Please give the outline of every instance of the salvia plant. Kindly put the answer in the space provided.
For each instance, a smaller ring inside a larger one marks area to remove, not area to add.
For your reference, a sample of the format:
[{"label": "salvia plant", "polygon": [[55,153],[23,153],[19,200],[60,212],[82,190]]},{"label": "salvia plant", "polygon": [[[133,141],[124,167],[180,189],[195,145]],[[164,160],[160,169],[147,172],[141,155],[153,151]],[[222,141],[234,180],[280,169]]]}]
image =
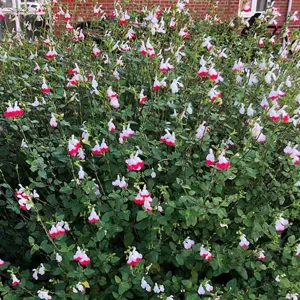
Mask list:
[{"label": "salvia plant", "polygon": [[[53,18],[45,20],[46,28],[40,31],[30,27],[34,37],[29,39],[21,32],[6,34],[0,46],[0,104],[2,112],[0,119],[0,203],[1,207],[0,286],[1,299],[169,299],[297,299],[300,288],[299,260],[300,132],[300,55],[294,46],[299,38],[299,31],[290,32],[286,24],[277,38],[268,31],[268,25],[276,25],[280,11],[272,6],[241,36],[242,29],[248,26],[247,21],[237,16],[227,21],[221,20],[218,15],[220,8],[215,5],[205,19],[194,17],[187,0],[179,0],[172,8],[144,7],[139,10],[128,10],[117,3],[114,12],[105,13],[99,5],[94,6],[92,24],[96,31],[90,32],[77,28],[68,7],[52,1]],[[63,23],[56,36],[46,26],[56,26],[59,22]],[[50,10],[45,6],[38,9],[47,15],[38,14],[38,18],[46,18]],[[293,12],[288,21],[298,23],[297,13]],[[0,18],[7,18],[1,11]]]}]

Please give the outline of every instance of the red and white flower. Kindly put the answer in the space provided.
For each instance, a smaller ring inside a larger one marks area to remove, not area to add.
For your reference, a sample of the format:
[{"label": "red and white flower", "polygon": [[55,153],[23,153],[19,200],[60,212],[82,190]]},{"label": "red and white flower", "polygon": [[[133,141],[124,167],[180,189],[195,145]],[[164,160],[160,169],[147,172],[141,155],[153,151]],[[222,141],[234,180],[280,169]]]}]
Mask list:
[{"label": "red and white flower", "polygon": [[143,257],[143,255],[137,251],[135,247],[134,246],[132,251],[130,251],[129,256],[127,262],[128,265],[131,266],[136,266]]},{"label": "red and white flower", "polygon": [[124,140],[129,139],[127,138],[131,137],[135,135],[135,131],[130,128],[130,124],[128,124],[126,128],[124,125],[121,133],[120,132],[119,142],[122,144]]},{"label": "red and white flower", "polygon": [[49,60],[54,58],[58,55],[54,47],[49,47],[49,51],[45,54],[45,58]]},{"label": "red and white flower", "polygon": [[241,248],[248,248],[249,244],[249,242],[246,238],[246,236],[247,235],[243,234],[240,236],[240,240],[239,245]]},{"label": "red and white flower", "polygon": [[257,260],[262,261],[264,261],[266,257],[264,254],[264,250],[260,250],[262,251],[259,251],[258,255]]},{"label": "red and white flower", "polygon": [[295,23],[295,25],[299,23],[299,18],[297,17],[298,11],[295,11],[291,17],[291,21],[292,21],[294,25]]},{"label": "red and white flower", "polygon": [[14,107],[13,108],[11,104],[9,101],[8,106],[5,112],[4,111],[4,116],[7,118],[12,118],[22,116],[24,112],[24,110],[20,108],[17,101],[14,103]]},{"label": "red and white flower", "polygon": [[5,264],[5,260],[4,262],[1,258],[0,261],[0,267],[1,267]]},{"label": "red and white flower", "polygon": [[97,140],[96,143],[96,144],[91,151],[92,153],[92,154],[96,155],[100,155],[102,153],[108,152],[109,150],[109,148],[105,142],[105,139],[103,139],[101,144],[100,146]]},{"label": "red and white flower", "polygon": [[166,145],[171,146],[175,146],[176,139],[175,136],[175,132],[174,132],[171,134],[168,129],[165,129],[166,134],[160,137],[160,141],[164,142]]},{"label": "red and white flower", "polygon": [[90,263],[90,259],[87,255],[86,252],[81,250],[80,247],[77,247],[77,250],[74,256],[73,257],[74,260],[79,262],[81,266],[82,265],[88,265]]},{"label": "red and white flower", "polygon": [[247,13],[251,12],[251,2],[247,1],[244,6],[243,11],[243,12]]},{"label": "red and white flower", "polygon": [[98,47],[93,47],[92,51],[92,55],[95,57],[99,56],[102,52],[101,51]]},{"label": "red and white flower", "polygon": [[147,100],[147,96],[145,95],[144,94],[144,89],[142,89],[139,95],[139,103],[142,104]]},{"label": "red and white flower", "polygon": [[112,185],[115,187],[119,187],[123,189],[127,188],[128,185],[126,181],[125,182],[125,178],[123,175],[122,179],[120,179],[120,175],[117,175],[117,179],[116,180],[112,182]]},{"label": "red and white flower", "polygon": [[12,286],[16,286],[20,284],[22,282],[14,275],[16,274],[11,274],[12,282]]},{"label": "red and white flower", "polygon": [[50,89],[47,84],[46,81],[45,77],[44,79],[43,77],[43,81],[42,88],[41,89],[44,94],[50,93]]},{"label": "red and white flower", "polygon": [[91,212],[88,218],[88,220],[90,223],[94,223],[99,222],[100,219],[96,212],[94,208],[92,208]]},{"label": "red and white flower", "polygon": [[4,9],[0,8],[0,19],[6,19],[6,17],[4,13],[3,14],[3,10]]},{"label": "red and white flower", "polygon": [[300,257],[300,242],[297,246],[296,251],[296,256],[299,257]]},{"label": "red and white flower", "polygon": [[226,159],[225,155],[225,151],[224,151],[219,155],[218,160],[217,164],[216,162],[216,167],[220,170],[227,170],[230,166],[230,161]]},{"label": "red and white flower", "polygon": [[206,249],[205,250],[204,245],[201,245],[200,250],[200,256],[206,259],[207,260],[211,260],[212,258],[212,253]]},{"label": "red and white flower", "polygon": [[206,166],[213,166],[215,163],[215,157],[212,149],[209,149],[209,153],[206,157]]},{"label": "red and white flower", "polygon": [[155,90],[155,91],[160,89],[161,88],[161,84],[156,75],[153,85],[153,90]]},{"label": "red and white flower", "polygon": [[116,128],[116,127],[113,122],[113,119],[110,119],[110,120],[107,125],[108,125],[109,131],[110,132],[114,131]]},{"label": "red and white flower", "polygon": [[126,24],[127,22],[130,18],[130,17],[127,12],[127,11],[123,12],[122,12],[120,20],[119,19],[119,24],[122,25]]},{"label": "red and white flower", "polygon": [[60,221],[53,225],[49,231],[48,235],[51,237],[55,237],[63,235],[66,231],[70,231],[70,229],[68,223],[64,221]]},{"label": "red and white flower", "polygon": [[76,156],[81,145],[80,141],[75,138],[73,134],[71,137],[71,138],[68,143],[68,151],[69,155],[74,157]]},{"label": "red and white flower", "polygon": [[20,183],[19,185],[20,187],[18,191],[16,191],[14,195],[18,200],[19,205],[21,210],[30,210],[33,206],[33,198],[39,198],[39,197],[38,193],[34,190],[32,193],[27,186],[25,189]]},{"label": "red and white flower", "polygon": [[138,157],[139,153],[138,150],[135,155],[131,154],[129,159],[125,160],[127,168],[129,171],[138,171],[142,169],[144,165],[144,161],[142,160]]},{"label": "red and white flower", "polygon": [[[142,190],[139,190],[139,192],[135,198],[134,199],[134,203],[138,204],[139,205],[145,205],[145,202],[147,202],[145,207],[146,211],[148,207],[149,210],[150,204],[152,204],[153,200],[152,200],[150,192],[149,193],[147,189],[145,184]],[[152,207],[151,210],[152,212]]]},{"label": "red and white flower", "polygon": [[64,21],[66,22],[71,21],[71,16],[68,10],[67,10],[64,16]]}]

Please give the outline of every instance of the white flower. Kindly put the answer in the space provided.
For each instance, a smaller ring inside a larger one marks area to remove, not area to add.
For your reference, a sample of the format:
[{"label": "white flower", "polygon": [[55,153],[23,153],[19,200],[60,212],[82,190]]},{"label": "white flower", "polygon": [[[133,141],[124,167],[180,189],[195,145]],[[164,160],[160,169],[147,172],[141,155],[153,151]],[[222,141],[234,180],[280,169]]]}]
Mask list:
[{"label": "white flower", "polygon": [[55,258],[57,262],[61,262],[62,260],[62,256],[58,253],[56,253],[56,258]]}]

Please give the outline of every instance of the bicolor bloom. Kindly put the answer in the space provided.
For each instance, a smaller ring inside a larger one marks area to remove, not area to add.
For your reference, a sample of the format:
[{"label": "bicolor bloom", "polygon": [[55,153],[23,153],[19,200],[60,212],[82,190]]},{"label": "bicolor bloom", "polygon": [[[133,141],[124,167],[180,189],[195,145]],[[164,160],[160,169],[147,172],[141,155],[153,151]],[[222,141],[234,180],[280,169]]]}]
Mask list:
[{"label": "bicolor bloom", "polygon": [[5,260],[4,262],[1,258],[0,261],[0,267],[1,267],[5,264]]},{"label": "bicolor bloom", "polygon": [[95,57],[99,56],[102,52],[101,51],[98,47],[93,47],[92,51],[92,55]]},{"label": "bicolor bloom", "polygon": [[88,218],[88,220],[90,223],[94,223],[99,222],[100,219],[96,212],[94,208],[92,208],[91,212]]},{"label": "bicolor bloom", "polygon": [[126,181],[125,182],[125,178],[123,175],[122,179],[120,179],[120,175],[117,175],[117,179],[116,180],[112,182],[112,185],[115,187],[119,187],[123,189],[127,188],[128,185]]},{"label": "bicolor bloom", "polygon": [[96,143],[96,144],[91,151],[92,153],[92,154],[96,155],[100,155],[102,153],[108,152],[109,150],[109,148],[105,142],[105,139],[103,139],[101,144],[100,146],[97,140]]},{"label": "bicolor bloom", "polygon": [[45,54],[45,58],[49,60],[54,58],[58,55],[54,47],[49,47],[49,49],[47,53]]},{"label": "bicolor bloom", "polygon": [[67,21],[65,22],[70,21],[71,21],[71,16],[68,10],[67,10],[64,16],[64,21]]},{"label": "bicolor bloom", "polygon": [[281,113],[278,109],[278,112],[275,108],[277,107],[277,104],[273,105],[270,109],[268,113],[271,120],[275,121],[279,121],[281,117]]},{"label": "bicolor bloom", "polygon": [[144,161],[139,158],[138,155],[138,150],[135,155],[131,154],[129,159],[125,160],[127,168],[129,171],[137,171],[141,170],[144,165]]},{"label": "bicolor bloom", "polygon": [[295,25],[299,23],[299,18],[297,17],[298,11],[295,11],[291,17],[291,20],[293,23]]},{"label": "bicolor bloom", "polygon": [[54,225],[52,225],[51,229],[49,231],[48,235],[51,237],[55,237],[63,235],[66,231],[70,231],[69,224],[66,222],[64,221],[60,221]]},{"label": "bicolor bloom", "polygon": [[260,104],[262,108],[266,109],[269,108],[269,104],[266,98],[266,97],[265,95]]},{"label": "bicolor bloom", "polygon": [[272,87],[272,89],[270,93],[269,94],[269,99],[273,101],[279,98],[277,97],[279,96],[278,93],[278,91],[273,88],[275,87]]},{"label": "bicolor bloom", "polygon": [[196,241],[192,240],[188,237],[184,240],[183,244],[185,249],[190,249],[194,246],[195,242]]},{"label": "bicolor bloom", "polygon": [[276,231],[279,232],[283,232],[286,228],[287,225],[288,227],[289,222],[288,220],[283,218],[281,214],[280,217],[276,220],[275,227]]},{"label": "bicolor bloom", "polygon": [[161,84],[156,75],[153,85],[153,90],[159,90],[161,88]]},{"label": "bicolor bloom", "polygon": [[79,262],[82,265],[87,265],[90,263],[90,259],[87,255],[86,252],[81,250],[80,247],[77,247],[77,250],[74,256],[73,257],[74,260]]},{"label": "bicolor bloom", "polygon": [[244,234],[240,236],[240,240],[239,245],[241,248],[248,248],[249,244],[249,241],[246,239],[246,235]]},{"label": "bicolor bloom", "polygon": [[300,242],[297,246],[296,251],[296,256],[299,257],[300,257]]},{"label": "bicolor bloom", "polygon": [[147,189],[146,185],[144,185],[142,190],[139,190],[139,192],[135,198],[134,199],[134,203],[138,204],[139,205],[143,205],[145,202],[146,201],[150,204],[151,204],[153,200],[152,200],[150,192]]},{"label": "bicolor bloom", "polygon": [[145,95],[144,94],[144,89],[142,89],[139,95],[139,103],[142,104],[147,100],[147,96]]},{"label": "bicolor bloom", "polygon": [[76,156],[81,145],[80,141],[75,138],[73,134],[71,137],[71,138],[68,143],[68,151],[69,155],[74,157]]},{"label": "bicolor bloom", "polygon": [[204,258],[206,259],[204,260],[211,260],[212,258],[212,253],[208,251],[208,250],[204,248],[204,245],[201,245],[200,250],[200,256]]},{"label": "bicolor bloom", "polygon": [[128,124],[126,128],[124,125],[121,134],[120,132],[120,137],[119,139],[120,143],[123,143],[124,140],[135,135],[135,131],[130,128],[130,124]]},{"label": "bicolor bloom", "polygon": [[264,261],[266,257],[264,254],[264,250],[260,250],[262,251],[259,251],[258,255],[257,260],[262,261]]},{"label": "bicolor bloom", "polygon": [[32,208],[33,204],[32,200],[33,198],[37,198],[39,197],[38,193],[34,190],[32,193],[27,186],[25,189],[20,183],[19,185],[20,187],[18,191],[15,192],[15,197],[18,198],[18,202],[21,210],[29,210]]},{"label": "bicolor bloom", "polygon": [[212,149],[209,149],[209,153],[206,157],[206,166],[213,166],[215,163],[215,157]]},{"label": "bicolor bloom", "polygon": [[44,94],[50,93],[50,89],[47,84],[46,81],[46,80],[47,79],[43,78],[42,88],[41,89]]},{"label": "bicolor bloom", "polygon": [[216,99],[221,97],[221,92],[217,91],[216,88],[211,88],[209,92],[208,91],[208,95],[210,98],[211,102],[214,102]]},{"label": "bicolor bloom", "polygon": [[20,108],[17,101],[14,104],[14,108],[9,101],[8,106],[5,112],[4,111],[4,116],[7,118],[12,118],[22,116],[24,114],[24,110]]},{"label": "bicolor bloom", "polygon": [[171,146],[175,146],[176,139],[175,136],[175,132],[174,132],[171,134],[168,129],[165,129],[166,134],[160,137],[160,141],[164,142],[167,145]]},{"label": "bicolor bloom", "polygon": [[130,251],[129,256],[127,262],[128,265],[131,266],[136,266],[143,257],[143,255],[138,252],[134,246],[132,251]]},{"label": "bicolor bloom", "polygon": [[259,47],[264,47],[265,46],[264,43],[265,38],[260,38],[258,43]]},{"label": "bicolor bloom", "polygon": [[16,286],[20,284],[22,282],[14,275],[16,274],[11,274],[12,284],[12,286]]},{"label": "bicolor bloom", "polygon": [[110,132],[114,131],[116,128],[116,127],[113,122],[113,119],[110,119],[110,120],[107,125],[108,125],[109,131]]},{"label": "bicolor bloom", "polygon": [[0,19],[4,19],[2,20],[6,19],[6,17],[4,13],[2,11],[2,7],[0,10]]},{"label": "bicolor bloom", "polygon": [[251,12],[251,5],[249,1],[245,3],[243,10],[243,12],[247,13]]},{"label": "bicolor bloom", "polygon": [[174,17],[172,17],[170,21],[169,26],[170,29],[174,29],[176,26],[176,22]]},{"label": "bicolor bloom", "polygon": [[217,164],[216,162],[216,167],[220,170],[227,170],[230,166],[230,161],[226,159],[225,155],[225,151],[221,151],[223,152],[219,155],[218,160]]}]

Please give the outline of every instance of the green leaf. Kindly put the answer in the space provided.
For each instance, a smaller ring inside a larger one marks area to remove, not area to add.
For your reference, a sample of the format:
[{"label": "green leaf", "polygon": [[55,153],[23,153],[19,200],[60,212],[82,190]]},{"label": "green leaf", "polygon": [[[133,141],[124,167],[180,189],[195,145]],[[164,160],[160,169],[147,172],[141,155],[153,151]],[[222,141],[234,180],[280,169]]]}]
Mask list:
[{"label": "green leaf", "polygon": [[54,246],[52,244],[48,243],[48,240],[46,240],[42,242],[40,246],[40,248],[46,252],[46,253],[50,253],[54,251]]},{"label": "green leaf", "polygon": [[118,284],[122,281],[121,278],[116,275],[115,275],[114,279],[115,277],[115,282]]},{"label": "green leaf", "polygon": [[35,241],[33,237],[29,236],[28,239],[29,244],[32,245],[33,245]]},{"label": "green leaf", "polygon": [[132,284],[131,286],[131,283],[125,282],[121,282],[123,283],[120,283],[118,290],[119,295],[122,295],[131,288]]},{"label": "green leaf", "polygon": [[144,211],[138,211],[136,221],[138,222],[148,217],[148,213]]},{"label": "green leaf", "polygon": [[61,194],[62,193],[69,194],[72,194],[73,189],[67,185],[63,187],[60,189]]}]

